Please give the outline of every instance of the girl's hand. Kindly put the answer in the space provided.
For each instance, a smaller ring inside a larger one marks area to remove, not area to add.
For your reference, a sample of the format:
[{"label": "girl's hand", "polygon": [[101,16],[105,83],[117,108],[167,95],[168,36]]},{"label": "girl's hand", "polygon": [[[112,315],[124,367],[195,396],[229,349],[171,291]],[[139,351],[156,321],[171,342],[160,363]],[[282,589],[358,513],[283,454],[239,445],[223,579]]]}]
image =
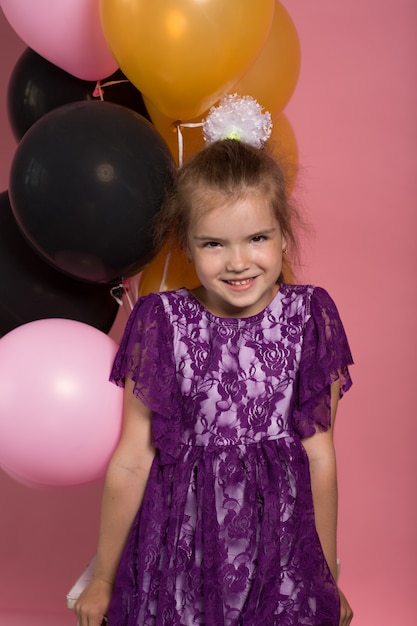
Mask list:
[{"label": "girl's hand", "polygon": [[94,578],[80,595],[74,607],[74,611],[78,619],[78,626],[101,626],[106,615],[112,592],[112,585],[108,582],[98,578]]},{"label": "girl's hand", "polygon": [[341,590],[339,588],[340,603],[341,607],[340,620],[340,626],[349,626],[353,618],[353,612],[346,598]]}]

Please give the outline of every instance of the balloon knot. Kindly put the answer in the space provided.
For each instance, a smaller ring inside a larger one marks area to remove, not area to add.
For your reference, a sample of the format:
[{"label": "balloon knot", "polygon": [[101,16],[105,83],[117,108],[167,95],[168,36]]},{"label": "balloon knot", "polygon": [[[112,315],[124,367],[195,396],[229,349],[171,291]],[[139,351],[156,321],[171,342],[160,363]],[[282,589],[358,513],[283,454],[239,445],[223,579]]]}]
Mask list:
[{"label": "balloon knot", "polygon": [[98,98],[103,99],[103,94],[104,94],[103,90],[100,85],[100,81],[97,81],[96,86],[92,94],[94,98],[95,97]]},{"label": "balloon knot", "polygon": [[123,305],[123,301],[122,298],[125,291],[124,285],[121,282],[120,284],[111,288],[110,291],[111,296],[115,299],[117,303],[121,306]]}]

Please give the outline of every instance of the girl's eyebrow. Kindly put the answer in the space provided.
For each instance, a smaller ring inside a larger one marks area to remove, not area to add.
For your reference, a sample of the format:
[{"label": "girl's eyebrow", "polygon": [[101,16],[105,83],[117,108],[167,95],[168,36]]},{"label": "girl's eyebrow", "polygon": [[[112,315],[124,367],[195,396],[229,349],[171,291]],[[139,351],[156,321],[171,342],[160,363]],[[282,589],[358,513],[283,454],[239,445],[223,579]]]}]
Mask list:
[{"label": "girl's eyebrow", "polygon": [[199,235],[194,235],[193,238],[194,240],[201,241],[215,241],[222,242],[223,240],[224,239],[214,236],[207,236],[203,235],[197,236]]},{"label": "girl's eyebrow", "polygon": [[277,231],[276,227],[272,227],[270,228],[266,228],[255,233],[249,236],[249,238],[251,238],[262,235],[267,235],[272,234]]},{"label": "girl's eyebrow", "polygon": [[[205,235],[194,235],[192,239],[199,241],[215,241],[222,242],[225,240],[221,237]],[[272,228],[267,228],[260,230],[255,233],[248,235],[247,238],[250,239],[258,236],[271,234],[276,232],[276,227],[270,227]]]}]

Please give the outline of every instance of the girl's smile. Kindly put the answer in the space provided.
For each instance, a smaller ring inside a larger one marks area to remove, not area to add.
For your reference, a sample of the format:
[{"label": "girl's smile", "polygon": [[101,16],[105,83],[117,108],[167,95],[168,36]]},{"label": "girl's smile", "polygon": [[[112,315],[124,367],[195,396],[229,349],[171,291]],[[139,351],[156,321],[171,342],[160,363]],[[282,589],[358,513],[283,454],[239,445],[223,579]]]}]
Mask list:
[{"label": "girl's smile", "polygon": [[223,202],[206,211],[195,220],[191,227],[188,240],[188,251],[195,264],[196,271],[202,285],[194,291],[197,298],[214,314],[221,317],[249,317],[262,311],[272,300],[279,288],[277,283],[282,267],[282,252],[286,245],[278,221],[268,200],[262,195],[253,192],[231,203],[225,201],[224,196],[216,195],[216,199],[221,198]]}]

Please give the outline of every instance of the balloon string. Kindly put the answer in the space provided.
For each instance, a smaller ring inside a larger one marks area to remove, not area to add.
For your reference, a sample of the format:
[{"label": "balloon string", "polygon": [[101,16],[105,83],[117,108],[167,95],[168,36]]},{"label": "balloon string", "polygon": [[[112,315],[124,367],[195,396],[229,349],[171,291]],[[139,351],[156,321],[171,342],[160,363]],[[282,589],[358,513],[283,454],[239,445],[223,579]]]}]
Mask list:
[{"label": "balloon string", "polygon": [[96,86],[93,92],[93,97],[99,97],[101,101],[104,101],[104,93],[103,88],[114,85],[122,83],[129,83],[130,81],[126,79],[121,80],[104,82],[102,85],[100,80],[96,82]]},{"label": "balloon string", "polygon": [[124,293],[129,304],[130,308],[130,310],[133,310],[134,303],[133,303],[129,293],[130,289],[130,280],[126,282],[128,286],[129,287],[125,288]]},{"label": "balloon string", "polygon": [[165,288],[165,284],[170,263],[173,245],[173,240],[171,239],[168,251],[166,255],[165,262],[160,284],[159,291],[164,291]]},{"label": "balloon string", "polygon": [[[183,164],[184,142],[181,128],[193,128],[202,127],[204,123],[188,123],[176,122],[175,127],[177,132],[178,150],[178,159],[179,169]],[[171,239],[168,251],[166,255],[163,272],[160,283],[159,291],[164,291],[165,285],[172,253],[173,243],[172,239]]]},{"label": "balloon string", "polygon": [[181,128],[195,128],[204,126],[203,122],[195,123],[190,123],[176,122],[175,127],[177,131],[178,151],[178,163],[179,167],[182,167],[183,163],[184,145],[184,141],[182,132]]},{"label": "balloon string", "polygon": [[130,310],[133,310],[135,304],[139,297],[139,289],[142,277],[142,271],[140,273],[130,278],[123,281],[123,295],[125,295],[130,307]]},{"label": "balloon string", "polygon": [[136,288],[135,295],[135,299],[136,301],[139,297],[139,292],[143,276],[143,272],[138,273],[135,278]]},{"label": "balloon string", "polygon": [[180,124],[177,124],[176,127],[177,132],[178,150],[178,161],[179,167],[182,167],[183,163],[183,137]]}]

